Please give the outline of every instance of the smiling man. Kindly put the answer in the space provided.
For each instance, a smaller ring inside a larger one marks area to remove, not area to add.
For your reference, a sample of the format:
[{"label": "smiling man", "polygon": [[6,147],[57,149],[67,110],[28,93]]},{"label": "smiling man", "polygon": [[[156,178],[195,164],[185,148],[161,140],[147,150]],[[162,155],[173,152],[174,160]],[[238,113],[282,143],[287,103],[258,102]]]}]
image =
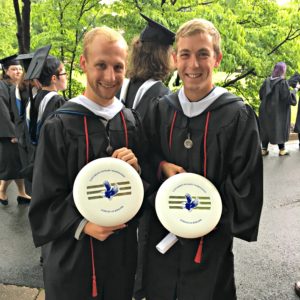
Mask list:
[{"label": "smiling man", "polygon": [[115,97],[115,93],[120,89],[125,75],[127,52],[127,45],[123,37],[117,32],[107,27],[100,27],[89,31],[84,37],[84,50],[79,62],[87,78],[87,86],[84,94],[70,100],[45,122],[41,132],[35,163],[32,199],[29,215],[35,246],[44,246],[44,277],[46,300],[86,300],[90,299],[107,300],[131,300],[135,273],[137,253],[137,243],[136,236],[137,220],[133,219],[128,223],[110,227],[99,226],[84,219],[75,206],[72,191],[74,181],[79,171],[90,161],[103,157],[112,157],[121,159],[131,165],[136,171],[140,172],[139,162],[142,154],[140,145],[145,146],[138,118]]},{"label": "smiling man", "polygon": [[81,55],[80,62],[81,67],[87,77],[87,87],[85,93],[86,97],[97,104],[104,107],[110,106],[115,100],[115,95],[122,85],[125,74],[125,64],[127,56],[127,45],[125,39],[116,40],[111,36],[107,34],[100,34],[96,31],[87,36],[84,42],[84,53]]},{"label": "smiling man", "polygon": [[155,247],[168,233],[154,213],[149,231],[148,251],[146,262],[146,300],[193,300],[197,299],[212,300],[231,300],[236,299],[233,256],[232,252],[233,236],[248,241],[256,241],[263,199],[263,182],[262,161],[260,153],[260,142],[256,117],[252,109],[240,98],[230,93],[226,89],[213,85],[213,71],[220,65],[222,58],[220,34],[211,22],[201,19],[194,19],[180,26],[176,34],[174,58],[183,86],[178,92],[165,96],[154,104],[145,123],[149,139],[152,147],[150,151],[160,179],[168,178],[178,173],[189,172],[202,175],[213,183],[221,195],[223,209],[220,221],[216,228],[205,236],[194,239],[181,239],[164,254],[159,253]]}]

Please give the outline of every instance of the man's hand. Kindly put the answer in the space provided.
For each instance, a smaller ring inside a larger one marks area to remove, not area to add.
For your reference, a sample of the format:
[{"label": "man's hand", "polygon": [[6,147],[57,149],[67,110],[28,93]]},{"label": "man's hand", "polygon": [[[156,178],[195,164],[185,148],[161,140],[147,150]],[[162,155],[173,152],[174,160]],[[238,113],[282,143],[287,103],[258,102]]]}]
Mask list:
[{"label": "man's hand", "polygon": [[83,229],[83,232],[88,235],[98,240],[103,241],[105,240],[116,231],[122,229],[123,229],[128,225],[124,224],[108,227],[100,226],[90,222],[88,222]]},{"label": "man's hand", "polygon": [[112,155],[113,158],[117,158],[122,160],[126,162],[132,166],[138,173],[140,169],[138,162],[138,160],[134,153],[133,154],[132,150],[125,147],[121,148],[120,148],[114,151]]},{"label": "man's hand", "polygon": [[165,177],[168,178],[174,175],[179,173],[183,173],[186,172],[182,167],[168,162],[164,162],[161,167],[161,170]]}]

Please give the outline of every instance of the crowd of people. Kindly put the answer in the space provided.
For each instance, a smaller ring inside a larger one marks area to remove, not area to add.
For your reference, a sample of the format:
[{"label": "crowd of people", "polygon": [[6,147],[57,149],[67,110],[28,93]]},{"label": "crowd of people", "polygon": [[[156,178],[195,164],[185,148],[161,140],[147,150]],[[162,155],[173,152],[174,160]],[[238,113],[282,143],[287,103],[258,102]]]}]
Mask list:
[{"label": "crowd of people", "polygon": [[[258,119],[253,109],[239,97],[214,84],[213,74],[222,62],[221,35],[212,22],[202,19],[193,19],[181,25],[176,34],[142,14],[147,23],[139,37],[134,39],[129,52],[127,43],[120,33],[106,26],[91,29],[84,37],[80,65],[86,77],[86,85],[84,93],[66,101],[58,92],[67,89],[66,69],[63,63],[49,54],[50,46],[39,48],[29,59],[29,66],[11,56],[2,62],[4,77],[0,84],[0,180],[0,200],[2,205],[8,205],[6,188],[13,179],[18,184],[18,204],[29,204],[29,219],[35,246],[42,247],[44,285],[47,300],[85,299],[116,300],[146,299],[150,300],[237,299],[234,277],[233,238],[236,237],[249,242],[256,241],[263,202],[263,156],[268,155],[268,144],[278,144],[280,157],[289,154],[285,147],[290,132],[290,105],[296,105],[296,96],[300,83],[295,82],[292,91],[285,77],[286,65],[282,62],[276,63],[271,77],[265,80],[259,92],[261,102]],[[84,218],[75,205],[72,192],[75,179],[80,170],[91,161],[104,157],[114,157],[127,162],[143,179],[145,193],[142,211],[127,223],[114,226],[100,226]],[[165,255],[158,252],[155,247],[168,233],[157,217],[155,210],[155,193],[163,181],[183,171],[198,174],[212,182],[221,195],[223,209],[220,221],[215,229],[204,236],[192,239],[181,238]],[[171,92],[164,82],[176,67],[183,86],[177,92]],[[30,184],[30,197],[25,190],[24,177]],[[300,112],[294,130],[300,134]]]}]

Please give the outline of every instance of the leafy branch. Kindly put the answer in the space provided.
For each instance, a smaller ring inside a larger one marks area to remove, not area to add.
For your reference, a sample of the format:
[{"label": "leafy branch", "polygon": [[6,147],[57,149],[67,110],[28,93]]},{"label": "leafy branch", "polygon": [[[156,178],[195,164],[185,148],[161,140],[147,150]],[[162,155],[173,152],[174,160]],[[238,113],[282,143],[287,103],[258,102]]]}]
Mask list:
[{"label": "leafy branch", "polygon": [[278,49],[284,44],[288,41],[289,41],[293,40],[300,36],[300,28],[293,30],[293,26],[291,24],[290,29],[287,35],[283,41],[281,42],[268,53],[268,55],[270,55],[276,51]]}]

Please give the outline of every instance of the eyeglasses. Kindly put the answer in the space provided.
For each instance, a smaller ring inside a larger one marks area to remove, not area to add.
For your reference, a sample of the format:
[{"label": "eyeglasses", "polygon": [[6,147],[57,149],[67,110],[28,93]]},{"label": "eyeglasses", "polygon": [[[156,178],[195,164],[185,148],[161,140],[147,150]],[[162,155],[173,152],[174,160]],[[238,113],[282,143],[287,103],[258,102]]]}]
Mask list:
[{"label": "eyeglasses", "polygon": [[67,75],[66,71],[65,73],[61,73],[57,75],[60,76]]}]

